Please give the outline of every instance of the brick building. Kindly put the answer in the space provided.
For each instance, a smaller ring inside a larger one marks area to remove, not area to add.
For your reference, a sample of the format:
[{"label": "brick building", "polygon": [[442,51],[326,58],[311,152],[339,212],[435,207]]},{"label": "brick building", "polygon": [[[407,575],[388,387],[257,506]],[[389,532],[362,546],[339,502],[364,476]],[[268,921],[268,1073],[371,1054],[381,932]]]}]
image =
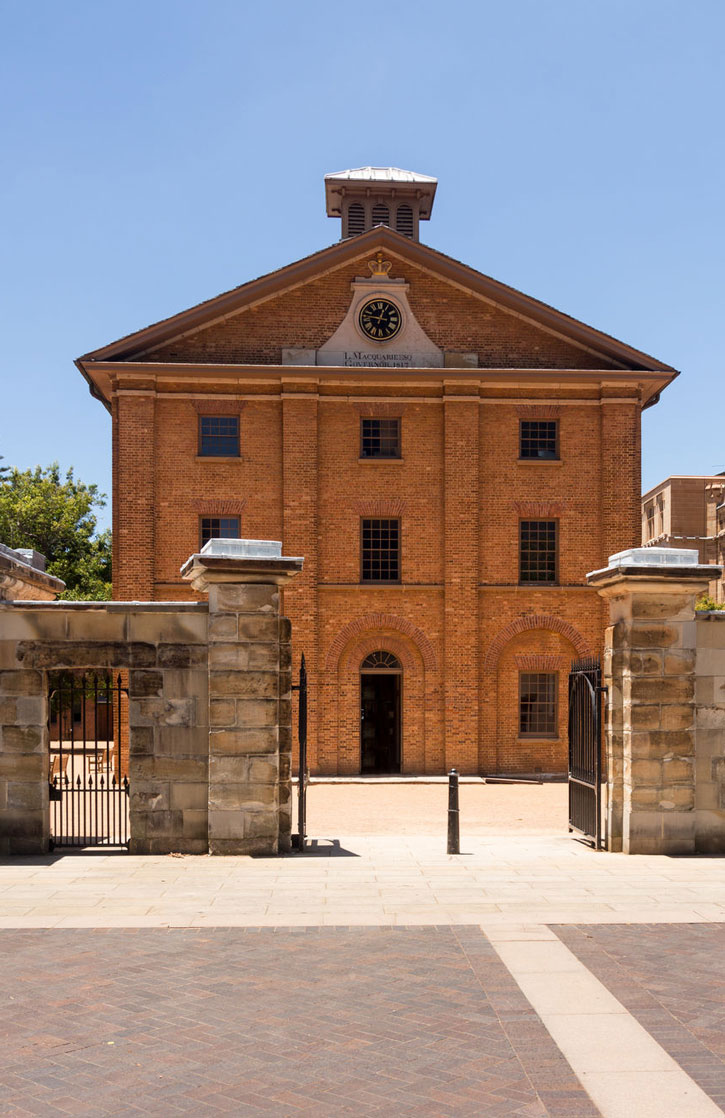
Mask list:
[{"label": "brick building", "polygon": [[[648,546],[698,549],[700,562],[725,566],[725,472],[714,475],[672,475],[644,494],[641,503],[642,525],[642,546]],[[725,602],[725,586],[721,577],[710,581],[709,594],[718,602]]]},{"label": "brick building", "polygon": [[310,747],[313,772],[396,772],[563,772],[566,768],[566,672],[571,657],[600,650],[604,607],[583,576],[605,564],[608,555],[638,543],[640,532],[640,415],[676,374],[672,368],[419,242],[419,223],[430,218],[437,181],[395,169],[364,168],[325,178],[328,214],[342,220],[342,239],[332,246],[86,355],[76,363],[113,418],[114,593],[121,599],[186,599],[191,594],[179,574],[181,563],[211,535],[283,540],[285,554],[305,556],[304,573],[285,593],[285,610],[293,623],[295,656],[305,652],[310,674]]}]

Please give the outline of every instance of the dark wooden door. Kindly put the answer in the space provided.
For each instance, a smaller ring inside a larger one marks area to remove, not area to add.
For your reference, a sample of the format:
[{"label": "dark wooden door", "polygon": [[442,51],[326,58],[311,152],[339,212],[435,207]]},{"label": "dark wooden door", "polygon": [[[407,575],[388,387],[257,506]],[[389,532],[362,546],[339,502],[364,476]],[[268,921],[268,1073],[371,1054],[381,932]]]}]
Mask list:
[{"label": "dark wooden door", "polygon": [[399,773],[401,768],[400,755],[400,674],[361,674],[361,773]]}]

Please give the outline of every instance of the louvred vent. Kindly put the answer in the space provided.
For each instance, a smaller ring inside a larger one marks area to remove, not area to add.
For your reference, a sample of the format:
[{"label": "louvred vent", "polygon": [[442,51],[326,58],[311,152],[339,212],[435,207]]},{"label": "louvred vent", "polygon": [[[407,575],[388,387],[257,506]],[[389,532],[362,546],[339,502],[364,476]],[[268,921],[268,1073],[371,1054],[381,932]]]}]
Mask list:
[{"label": "louvred vent", "polygon": [[412,238],[414,233],[414,229],[413,212],[410,206],[403,204],[398,207],[396,215],[396,229],[399,233]]},{"label": "louvred vent", "polygon": [[379,203],[373,207],[372,214],[372,222],[374,226],[382,224],[386,226],[390,224],[389,206]]},{"label": "louvred vent", "polygon": [[358,203],[351,203],[348,209],[347,220],[347,235],[352,236],[360,234],[364,232],[365,220],[364,209],[362,205]]}]

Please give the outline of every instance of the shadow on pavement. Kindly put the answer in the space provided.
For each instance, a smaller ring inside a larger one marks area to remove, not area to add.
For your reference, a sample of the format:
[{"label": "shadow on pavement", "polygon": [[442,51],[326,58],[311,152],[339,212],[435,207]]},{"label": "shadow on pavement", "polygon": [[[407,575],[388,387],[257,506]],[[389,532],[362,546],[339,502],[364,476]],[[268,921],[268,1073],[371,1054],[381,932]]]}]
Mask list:
[{"label": "shadow on pavement", "polygon": [[303,857],[307,858],[314,857],[334,858],[341,857],[351,857],[358,858],[360,855],[341,846],[339,839],[311,839],[307,838],[304,852],[295,850],[279,855],[252,855],[256,859],[286,859]]}]

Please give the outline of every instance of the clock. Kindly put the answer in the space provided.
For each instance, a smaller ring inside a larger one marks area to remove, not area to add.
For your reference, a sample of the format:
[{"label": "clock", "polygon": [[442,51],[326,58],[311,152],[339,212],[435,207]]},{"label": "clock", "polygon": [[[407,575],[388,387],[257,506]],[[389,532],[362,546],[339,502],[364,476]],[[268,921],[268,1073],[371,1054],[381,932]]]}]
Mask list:
[{"label": "clock", "polygon": [[367,337],[376,342],[387,342],[398,334],[402,325],[402,315],[397,305],[385,298],[375,298],[365,302],[360,309],[358,319],[361,330]]}]

